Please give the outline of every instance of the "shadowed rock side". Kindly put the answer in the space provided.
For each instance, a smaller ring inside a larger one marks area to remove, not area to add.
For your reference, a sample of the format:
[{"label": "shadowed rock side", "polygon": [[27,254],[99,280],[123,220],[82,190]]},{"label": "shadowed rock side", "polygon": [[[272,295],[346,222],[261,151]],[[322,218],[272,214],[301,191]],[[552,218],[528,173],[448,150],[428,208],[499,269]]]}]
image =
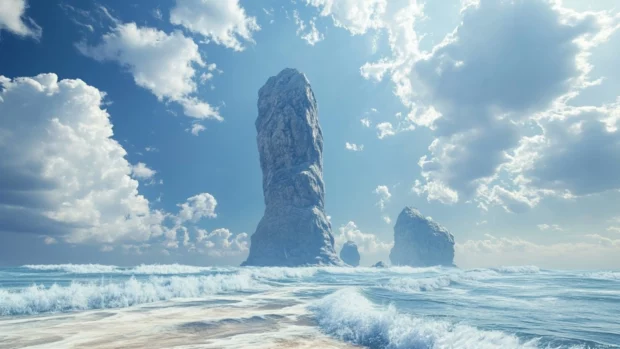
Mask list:
[{"label": "shadowed rock side", "polygon": [[392,265],[406,265],[416,267],[433,266],[437,265],[450,266],[454,266],[453,262],[454,256],[454,238],[452,234],[431,219],[423,216],[418,210],[407,206],[400,214],[394,227],[394,245],[390,254],[390,258]]},{"label": "shadowed rock side", "polygon": [[322,174],[323,159],[322,161],[323,141],[322,132],[319,125],[316,102],[308,80],[303,74],[294,69],[285,69],[276,76],[270,78],[259,91],[258,108],[259,114],[255,124],[258,133],[257,141],[263,178],[264,201],[266,206],[264,215],[251,239],[249,258],[241,265],[264,266],[292,266],[326,264],[342,264],[334,249],[334,241],[331,231],[331,226],[324,213],[324,184]]},{"label": "shadowed rock side", "polygon": [[357,245],[352,241],[347,241],[343,246],[340,253],[340,257],[343,262],[351,266],[355,267],[359,266],[360,256]]}]

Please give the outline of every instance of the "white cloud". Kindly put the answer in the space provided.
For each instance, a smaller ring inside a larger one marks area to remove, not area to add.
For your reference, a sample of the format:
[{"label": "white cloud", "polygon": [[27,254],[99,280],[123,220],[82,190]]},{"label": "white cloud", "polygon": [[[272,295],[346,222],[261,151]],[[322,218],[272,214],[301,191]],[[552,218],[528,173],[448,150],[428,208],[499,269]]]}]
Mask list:
[{"label": "white cloud", "polygon": [[389,122],[383,122],[376,125],[378,139],[382,139],[386,137],[395,135],[396,133],[394,130],[393,125]]},{"label": "white cloud", "polygon": [[41,27],[36,24],[31,18],[25,16],[25,12],[28,6],[26,0],[2,0],[0,3],[0,30],[4,29],[20,36],[29,36],[38,39],[41,37],[42,31]]},{"label": "white cloud", "polygon": [[260,30],[255,17],[248,17],[244,9],[239,5],[238,0],[177,0],[175,6],[170,13],[170,23],[182,26],[192,32],[202,35],[205,39],[214,41],[215,43],[237,51],[241,51],[245,48],[242,42],[249,43],[254,43],[252,36],[254,32]]},{"label": "white cloud", "polygon": [[455,247],[455,263],[460,267],[468,268],[481,267],[489,267],[505,265],[536,265],[543,268],[564,269],[574,268],[581,269],[604,269],[613,268],[618,265],[618,256],[620,256],[620,240],[616,240],[596,234],[590,234],[585,236],[579,241],[566,242],[550,244],[541,244],[529,241],[516,237],[496,237],[488,234],[484,240],[469,240],[463,243],[457,243]]},{"label": "white cloud", "polygon": [[345,148],[348,150],[356,152],[361,151],[363,151],[364,147],[364,145],[359,145],[352,143],[346,142],[345,144]]},{"label": "white cloud", "polygon": [[191,129],[188,129],[189,133],[190,131],[192,135],[197,136],[199,135],[199,133],[206,130],[206,127],[198,123],[193,123]]},{"label": "white cloud", "polygon": [[386,224],[390,224],[391,222],[391,218],[389,216],[385,215],[383,216],[382,217],[382,218]]},{"label": "white cloud", "polygon": [[203,229],[197,229],[196,245],[199,252],[218,257],[221,256],[231,256],[246,253],[249,249],[248,234],[242,233],[234,235],[227,229],[223,228],[219,228],[214,230],[210,233]]},{"label": "white cloud", "polygon": [[392,243],[386,243],[378,239],[376,235],[369,233],[363,233],[352,220],[345,225],[341,226],[339,229],[339,234],[335,236],[335,240],[336,250],[340,250],[345,242],[352,241],[356,243],[361,254],[362,253],[367,253],[371,254],[390,251]]},{"label": "white cloud", "polygon": [[332,16],[335,26],[342,27],[348,30],[353,34],[364,34],[370,29],[375,29],[380,28],[384,25],[382,17],[386,10],[388,0],[306,0],[307,3],[321,9],[321,16]]},{"label": "white cloud", "polygon": [[416,180],[412,188],[413,192],[419,196],[426,195],[428,201],[438,201],[444,204],[453,204],[458,202],[458,193],[455,191],[449,188],[442,183],[438,181],[427,181],[423,184],[420,180]]},{"label": "white cloud", "polygon": [[178,215],[178,221],[183,222],[190,221],[195,223],[204,217],[214,218],[218,215],[214,212],[217,205],[216,199],[210,193],[201,193],[187,199],[186,203],[176,205],[180,207],[180,211]]},{"label": "white cloud", "polygon": [[558,224],[538,224],[537,226],[540,231],[564,231],[563,227],[562,229]]},{"label": "white cloud", "polygon": [[[482,195],[483,206],[490,202],[501,205],[506,209],[513,212],[529,209],[538,203],[540,191],[533,190],[521,180],[513,183],[515,188],[488,184],[495,180],[500,170],[510,159],[507,153],[519,146],[524,124],[537,114],[578,93],[587,83],[588,65],[580,64],[586,57],[585,46],[579,43],[583,38],[597,36],[601,29],[600,13],[577,14],[545,1],[513,2],[482,1],[478,6],[470,6],[462,11],[462,21],[458,28],[430,52],[414,63],[411,76],[415,78],[416,90],[421,91],[418,102],[434,106],[434,117],[409,117],[415,121],[433,128],[437,137],[429,147],[430,155],[422,158],[420,162],[422,174],[428,182],[438,182],[457,192],[460,198],[469,199],[473,196]],[[412,115],[424,109],[413,107]],[[544,163],[553,165],[553,160]],[[549,33],[541,37],[540,32]]]},{"label": "white cloud", "polygon": [[140,162],[137,164],[132,166],[132,173],[134,177],[141,179],[149,179],[153,177],[157,172],[157,171],[151,169],[146,166],[146,164]]},{"label": "white cloud", "polygon": [[365,127],[369,128],[371,125],[371,121],[367,118],[362,118],[360,121],[364,127]]},{"label": "white cloud", "polygon": [[378,203],[377,204],[380,208],[382,211],[385,207],[385,204],[389,201],[392,195],[391,194],[388,187],[384,185],[378,185],[373,192],[378,195],[379,199]]},{"label": "white cloud", "polygon": [[[296,34],[310,45],[313,46],[324,39],[324,35],[317,30],[316,25],[316,18],[309,20],[309,27],[308,29],[304,21],[300,18],[297,10],[294,10],[293,15],[297,28]],[[308,30],[306,33],[306,28]]]},{"label": "white cloud", "polygon": [[154,28],[138,27],[135,23],[117,24],[110,33],[103,35],[101,43],[95,46],[89,46],[83,43],[77,45],[80,52],[99,61],[116,61],[130,72],[133,76],[136,84],[151,91],[160,100],[167,100],[179,103],[183,107],[185,115],[193,118],[222,120],[217,108],[191,95],[197,92],[197,74],[194,66],[207,67],[200,54],[198,47],[191,38],[185,37],[179,30],[169,34]]},{"label": "white cloud", "polygon": [[44,242],[46,245],[57,244],[57,240],[54,238],[49,236],[45,236],[47,237],[44,237]]},{"label": "white cloud", "polygon": [[37,76],[11,79],[0,77],[0,83],[3,87],[0,97],[0,147],[3,157],[0,171],[3,175],[3,180],[0,184],[0,229],[13,232],[44,233],[61,237],[70,242],[110,242],[122,240],[134,240],[143,241],[162,234],[161,222],[166,218],[163,212],[151,210],[147,199],[139,194],[137,181],[131,178],[132,167],[125,158],[126,150],[112,138],[113,132],[108,113],[101,109],[104,93],[80,80],[61,80],[54,74],[42,74]]}]

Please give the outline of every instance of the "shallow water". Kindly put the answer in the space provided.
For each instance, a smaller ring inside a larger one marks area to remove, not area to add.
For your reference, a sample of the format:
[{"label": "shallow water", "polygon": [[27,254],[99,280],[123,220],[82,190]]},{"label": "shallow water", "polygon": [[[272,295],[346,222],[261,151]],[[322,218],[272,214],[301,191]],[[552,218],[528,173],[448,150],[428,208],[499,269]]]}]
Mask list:
[{"label": "shallow water", "polygon": [[134,267],[91,265],[33,265],[0,269],[0,348],[348,348],[357,347],[398,349],[405,348],[620,348],[620,272],[602,271],[550,271],[531,266],[465,270],[449,268],[419,268],[397,267],[385,269],[363,268],[223,268],[174,265],[145,265]]}]

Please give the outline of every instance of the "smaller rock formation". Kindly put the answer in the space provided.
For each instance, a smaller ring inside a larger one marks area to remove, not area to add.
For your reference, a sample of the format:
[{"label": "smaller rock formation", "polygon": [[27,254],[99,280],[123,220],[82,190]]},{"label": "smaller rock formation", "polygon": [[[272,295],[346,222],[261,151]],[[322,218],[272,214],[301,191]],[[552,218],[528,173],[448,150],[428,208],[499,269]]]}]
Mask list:
[{"label": "smaller rock formation", "polygon": [[389,267],[382,261],[380,261],[371,266],[373,267],[376,268],[385,268]]},{"label": "smaller rock formation", "polygon": [[340,258],[347,264],[351,266],[355,267],[359,266],[360,256],[357,245],[352,241],[347,241],[343,246],[340,253]]},{"label": "smaller rock formation", "polygon": [[407,206],[400,214],[394,227],[394,245],[390,254],[390,258],[392,265],[406,265],[416,267],[437,266],[435,265],[450,266],[454,266],[453,262],[454,256],[454,237],[447,229],[441,226],[429,218],[425,217],[416,209]]}]

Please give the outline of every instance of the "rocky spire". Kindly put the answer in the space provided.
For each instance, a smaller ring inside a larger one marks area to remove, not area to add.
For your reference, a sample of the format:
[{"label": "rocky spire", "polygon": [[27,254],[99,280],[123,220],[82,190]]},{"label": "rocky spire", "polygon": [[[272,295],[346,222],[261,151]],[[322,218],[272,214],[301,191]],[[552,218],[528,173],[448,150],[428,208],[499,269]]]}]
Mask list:
[{"label": "rocky spire", "polygon": [[259,90],[258,109],[259,114],[256,121],[257,141],[263,178],[264,201],[266,206],[264,215],[251,239],[250,253],[244,265],[269,266],[292,266],[322,264],[342,264],[334,250],[334,241],[331,231],[331,226],[324,213],[324,185],[322,173],[323,161],[322,157],[323,139],[318,119],[317,106],[313,92],[305,75],[294,69],[285,69],[276,76],[269,78],[265,85]]}]

